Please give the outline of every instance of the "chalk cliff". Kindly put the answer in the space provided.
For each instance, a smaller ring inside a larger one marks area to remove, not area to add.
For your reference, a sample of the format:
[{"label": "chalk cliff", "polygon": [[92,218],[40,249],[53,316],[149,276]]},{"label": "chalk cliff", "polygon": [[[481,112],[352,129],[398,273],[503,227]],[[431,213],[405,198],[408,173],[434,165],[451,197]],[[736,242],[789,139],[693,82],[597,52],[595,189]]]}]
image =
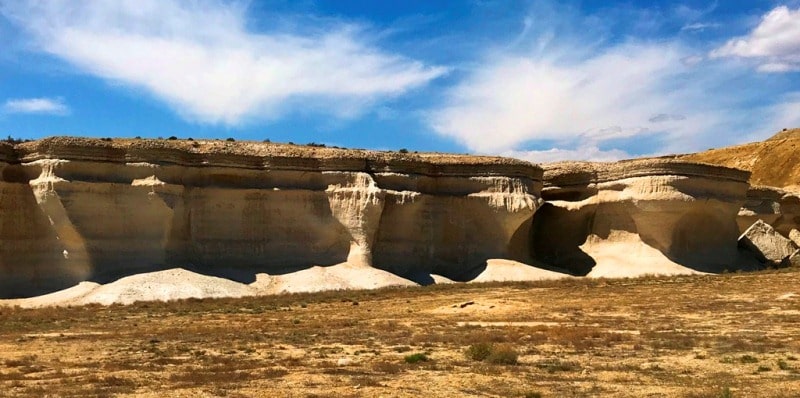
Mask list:
[{"label": "chalk cliff", "polygon": [[605,277],[724,271],[757,267],[759,261],[736,246],[741,227],[753,218],[767,218],[779,228],[797,228],[797,195],[769,188],[749,188],[747,171],[665,158],[604,163],[572,162],[540,166],[508,158],[440,154],[384,152],[249,142],[158,140],[105,140],[59,137],[15,145],[0,144],[0,298],[40,297],[14,302],[22,305],[104,303],[199,296],[236,297],[244,295],[469,281],[528,280],[578,276]]},{"label": "chalk cliff", "polygon": [[545,165],[543,197],[547,202],[534,217],[532,236],[532,253],[537,260],[577,275],[600,276],[628,276],[651,273],[716,272],[744,267],[752,263],[741,257],[736,244],[739,232],[735,221],[737,213],[746,199],[749,172],[711,165],[664,159],[645,159],[610,163],[569,162]]},{"label": "chalk cliff", "polygon": [[344,263],[368,273],[381,270],[423,282],[430,281],[433,273],[455,280],[468,280],[481,273],[490,258],[523,259],[527,254],[525,232],[541,202],[542,168],[526,162],[506,158],[364,151],[249,142],[142,140],[104,140],[58,137],[0,148],[0,297],[37,296],[88,281],[104,283],[135,274],[177,267],[252,284],[260,273],[275,277],[311,268]]}]

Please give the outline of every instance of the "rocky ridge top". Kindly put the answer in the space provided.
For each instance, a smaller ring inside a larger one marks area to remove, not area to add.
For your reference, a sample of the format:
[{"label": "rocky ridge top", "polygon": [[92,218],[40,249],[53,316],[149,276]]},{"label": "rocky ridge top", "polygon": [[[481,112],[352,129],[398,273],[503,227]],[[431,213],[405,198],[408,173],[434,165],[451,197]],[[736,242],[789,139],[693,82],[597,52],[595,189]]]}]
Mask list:
[{"label": "rocky ridge top", "polygon": [[751,171],[752,175],[750,179],[751,184],[782,187],[788,190],[799,190],[800,180],[800,129],[784,129],[765,141],[756,142],[740,145],[710,150],[698,153],[675,156],[678,159],[702,162]]},{"label": "rocky ridge top", "polygon": [[0,143],[0,161],[11,163],[22,163],[45,159],[81,160],[128,163],[143,162],[158,164],[175,164],[189,166],[213,166],[281,170],[394,172],[433,175],[480,176],[485,175],[523,176],[540,181],[542,174],[541,167],[522,160],[501,157],[430,153],[408,153],[351,149],[246,141],[236,142],[217,140],[191,140],[121,139],[106,140],[74,137],[51,137],[44,139],[12,145],[8,143]]},{"label": "rocky ridge top", "polygon": [[751,174],[746,171],[704,163],[677,159],[661,158],[653,158],[651,159],[639,159],[614,162],[561,162],[544,165],[544,174],[545,186],[560,186],[583,185],[595,183],[601,183],[635,177],[670,175],[707,177],[742,182],[746,182]]}]

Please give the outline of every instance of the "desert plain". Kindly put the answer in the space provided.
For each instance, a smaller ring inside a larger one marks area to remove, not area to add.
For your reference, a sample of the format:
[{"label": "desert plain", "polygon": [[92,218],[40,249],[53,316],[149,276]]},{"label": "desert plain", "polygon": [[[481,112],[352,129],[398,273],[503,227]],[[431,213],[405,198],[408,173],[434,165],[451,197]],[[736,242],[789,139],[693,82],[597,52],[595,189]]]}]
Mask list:
[{"label": "desert plain", "polygon": [[214,299],[196,299],[103,306],[96,305],[26,309],[8,307],[0,309],[0,390],[3,396],[22,397],[459,397],[795,397],[800,389],[800,270],[792,268],[757,272],[612,279],[575,278],[552,281],[441,285]]}]

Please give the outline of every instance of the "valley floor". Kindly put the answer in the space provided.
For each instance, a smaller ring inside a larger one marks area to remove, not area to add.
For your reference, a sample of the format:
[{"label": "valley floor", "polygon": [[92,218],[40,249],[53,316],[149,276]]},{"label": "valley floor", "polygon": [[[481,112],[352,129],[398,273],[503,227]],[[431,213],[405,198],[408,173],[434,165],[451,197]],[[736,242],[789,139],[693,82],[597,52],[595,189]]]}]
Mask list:
[{"label": "valley floor", "polygon": [[539,397],[592,396],[635,397],[794,397],[800,392],[800,269],[739,274],[657,277],[630,279],[573,279],[524,283],[463,284],[239,298],[138,303],[129,305],[28,309],[0,307],[0,396],[45,396],[242,397],[259,396],[320,397]]}]

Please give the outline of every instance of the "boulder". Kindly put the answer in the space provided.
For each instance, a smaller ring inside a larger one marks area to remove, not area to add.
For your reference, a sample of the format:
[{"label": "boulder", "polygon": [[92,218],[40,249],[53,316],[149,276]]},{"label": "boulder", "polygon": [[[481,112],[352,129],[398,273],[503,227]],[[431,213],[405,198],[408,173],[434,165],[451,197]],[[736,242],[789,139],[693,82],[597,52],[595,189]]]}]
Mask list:
[{"label": "boulder", "polygon": [[789,234],[789,237],[796,245],[800,246],[800,231],[799,231],[796,229],[792,229]]},{"label": "boulder", "polygon": [[797,253],[798,247],[794,242],[778,233],[773,227],[761,220],[758,220],[745,231],[739,238],[739,246],[747,249],[753,252],[763,261],[777,265],[781,264],[785,264],[787,260]]}]

